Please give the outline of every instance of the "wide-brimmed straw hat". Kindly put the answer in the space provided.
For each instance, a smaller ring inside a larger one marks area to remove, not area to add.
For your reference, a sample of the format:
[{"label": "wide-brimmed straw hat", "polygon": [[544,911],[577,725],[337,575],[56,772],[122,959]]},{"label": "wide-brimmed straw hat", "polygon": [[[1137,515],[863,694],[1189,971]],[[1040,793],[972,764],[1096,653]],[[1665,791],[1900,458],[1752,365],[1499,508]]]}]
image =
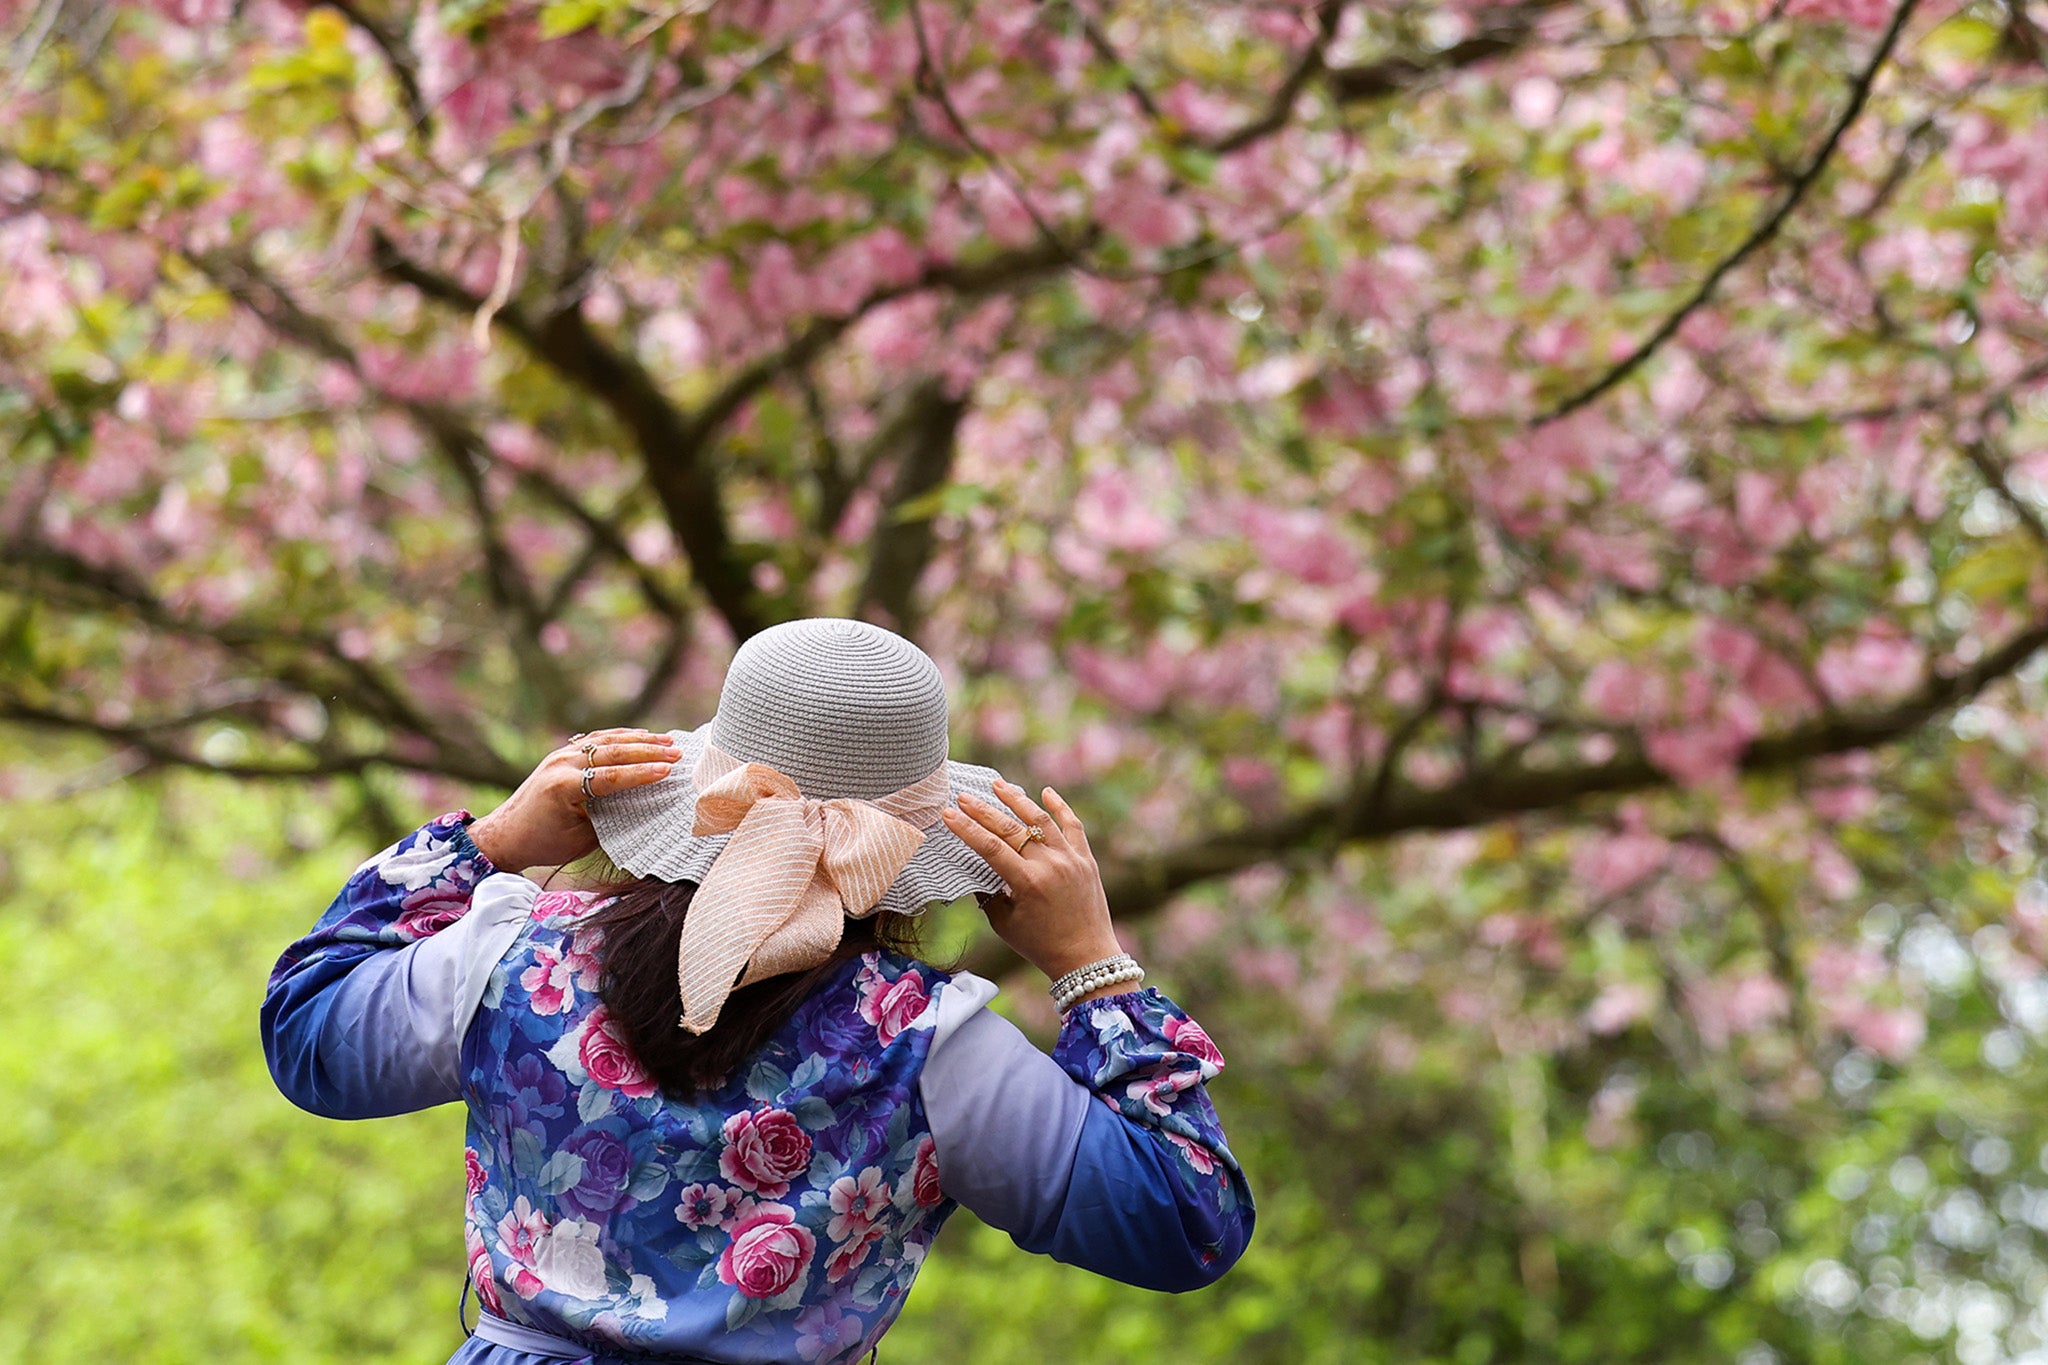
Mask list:
[{"label": "wide-brimmed straw hat", "polygon": [[613,863],[630,874],[700,884],[686,919],[680,964],[688,1029],[708,1028],[731,985],[816,965],[836,947],[844,918],[885,910],[912,916],[968,894],[1001,891],[1005,884],[990,865],[943,825],[939,813],[967,791],[1004,809],[993,793],[997,770],[950,760],[946,691],[937,665],[911,641],[880,627],[850,618],[809,618],[772,626],[742,643],[728,670],[713,719],[695,729],[667,732],[682,752],[668,777],[587,803],[600,846]]}]

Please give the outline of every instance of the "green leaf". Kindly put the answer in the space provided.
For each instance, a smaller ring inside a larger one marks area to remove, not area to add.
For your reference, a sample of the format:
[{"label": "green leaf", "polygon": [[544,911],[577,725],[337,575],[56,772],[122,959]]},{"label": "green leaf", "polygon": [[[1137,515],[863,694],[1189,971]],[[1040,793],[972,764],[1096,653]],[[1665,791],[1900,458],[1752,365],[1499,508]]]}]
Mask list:
[{"label": "green leaf", "polygon": [[553,39],[577,32],[598,21],[615,7],[611,0],[547,0],[540,13],[540,31],[543,38]]}]

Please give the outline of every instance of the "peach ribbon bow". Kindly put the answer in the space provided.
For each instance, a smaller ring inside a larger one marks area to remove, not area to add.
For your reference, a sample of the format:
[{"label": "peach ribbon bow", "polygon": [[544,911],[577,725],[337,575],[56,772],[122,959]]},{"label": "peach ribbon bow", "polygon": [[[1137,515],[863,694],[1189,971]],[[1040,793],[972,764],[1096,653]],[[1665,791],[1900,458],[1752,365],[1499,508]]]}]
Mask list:
[{"label": "peach ribbon bow", "polygon": [[826,960],[839,943],[845,918],[868,916],[926,838],[920,825],[934,823],[950,789],[943,764],[917,783],[872,801],[854,798],[808,799],[790,777],[763,763],[744,763],[708,745],[693,777],[698,788],[694,832],[698,836],[732,833],[691,899],[679,945],[679,981],[684,1008],[681,1026],[698,1035],[713,1027],[731,990],[778,974],[809,969]]}]

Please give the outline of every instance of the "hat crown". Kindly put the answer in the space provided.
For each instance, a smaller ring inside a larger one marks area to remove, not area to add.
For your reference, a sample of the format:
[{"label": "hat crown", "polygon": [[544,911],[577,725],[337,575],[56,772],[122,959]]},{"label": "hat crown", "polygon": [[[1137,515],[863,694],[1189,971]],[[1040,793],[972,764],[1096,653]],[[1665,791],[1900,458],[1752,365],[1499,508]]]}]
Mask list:
[{"label": "hat crown", "polygon": [[947,758],[948,718],[944,681],[934,661],[908,639],[870,623],[845,618],[808,618],[777,624],[749,638],[737,651],[725,677],[711,731],[712,743],[742,761],[764,763],[786,774],[809,798],[877,798],[920,780]]}]

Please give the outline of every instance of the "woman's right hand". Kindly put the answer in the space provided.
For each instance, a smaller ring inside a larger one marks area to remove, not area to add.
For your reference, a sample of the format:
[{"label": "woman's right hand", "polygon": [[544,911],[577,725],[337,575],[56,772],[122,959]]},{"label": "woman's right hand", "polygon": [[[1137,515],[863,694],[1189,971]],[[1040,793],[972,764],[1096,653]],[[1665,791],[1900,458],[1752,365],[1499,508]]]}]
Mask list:
[{"label": "woman's right hand", "polygon": [[[1003,808],[967,793],[958,798],[959,808],[941,812],[947,827],[987,861],[1009,886],[1010,895],[988,898],[982,905],[993,928],[1012,948],[1051,979],[1122,951],[1114,932],[1100,872],[1079,817],[1051,786],[1044,789],[1045,810],[1033,803],[1021,788],[1000,779],[994,786]],[[1015,843],[1024,828],[1036,823],[1044,839]]]},{"label": "woman's right hand", "polygon": [[[590,781],[591,795],[603,796],[666,778],[682,752],[669,737],[641,729],[613,728],[581,736],[547,755],[505,803],[469,825],[469,836],[479,851],[500,870],[513,871],[569,863],[594,851],[598,842],[586,810],[583,784],[585,767],[594,769]],[[586,755],[583,744],[595,747]]]}]

